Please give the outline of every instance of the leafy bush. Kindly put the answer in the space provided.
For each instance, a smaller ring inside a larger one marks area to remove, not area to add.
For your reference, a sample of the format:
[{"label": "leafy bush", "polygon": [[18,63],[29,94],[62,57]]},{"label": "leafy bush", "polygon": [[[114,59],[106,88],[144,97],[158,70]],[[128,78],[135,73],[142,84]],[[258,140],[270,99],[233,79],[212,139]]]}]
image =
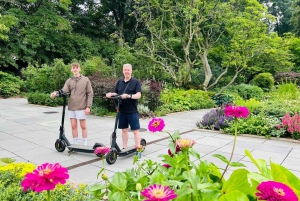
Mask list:
[{"label": "leafy bush", "polygon": [[162,105],[161,98],[162,85],[161,82],[157,82],[152,80],[146,80],[142,82],[142,96],[138,103],[140,103],[147,106],[151,111],[155,111],[155,109]]},{"label": "leafy bush", "polygon": [[213,109],[204,115],[201,121],[196,122],[196,126],[200,128],[208,129],[212,129],[219,130],[229,126],[229,123],[233,121],[233,117],[227,116],[229,117],[225,116],[224,111],[224,107],[220,107],[222,108]]},{"label": "leafy bush", "polygon": [[295,83],[290,82],[288,83],[282,83],[282,84],[278,86],[278,90],[276,91],[278,96],[276,98],[287,100],[295,100],[299,99],[300,93],[298,87]]},{"label": "leafy bush", "polygon": [[248,108],[251,113],[256,114],[260,113],[262,111],[263,107],[263,103],[254,99],[255,98],[248,99],[250,100],[245,100],[241,98],[236,98],[234,101],[234,105],[244,106]]},{"label": "leafy bush", "polygon": [[149,107],[142,104],[138,104],[138,108],[137,106],[138,110],[140,119],[141,118],[153,117],[155,116],[153,112],[151,111],[150,111]]},{"label": "leafy bush", "polygon": [[[268,120],[263,114],[255,115],[251,114],[248,118],[249,119],[238,119],[239,123],[238,126],[239,134],[251,134],[255,135],[262,136],[270,137],[271,128],[269,124]],[[229,127],[224,128],[223,131],[226,133],[234,134],[235,129],[234,124],[230,123],[229,126]]]},{"label": "leafy bush", "polygon": [[105,63],[101,57],[93,57],[91,58],[86,60],[81,66],[81,73],[86,76],[92,76],[96,74],[100,74],[106,77],[109,77],[111,74],[111,70]]},{"label": "leafy bush", "polygon": [[234,98],[233,97],[231,94],[227,94],[221,93],[223,94],[213,95],[211,97],[215,104],[216,105],[220,107],[220,106],[233,103]]},{"label": "leafy bush", "polygon": [[[24,192],[20,184],[25,174],[32,171],[36,167],[32,164],[28,163],[12,163],[4,166],[0,166],[0,200],[7,201],[37,201],[46,200],[47,194],[46,190],[40,193],[35,193],[31,191]],[[51,192],[51,197],[53,201],[84,201],[88,200],[88,196],[85,193],[85,189],[88,187],[84,185],[80,185],[76,189],[71,183],[66,185],[58,185],[56,189]]]},{"label": "leafy bush", "polygon": [[265,91],[270,91],[274,86],[274,79],[272,75],[273,74],[267,73],[261,73],[257,75],[250,81],[250,84],[257,86],[261,88]]},{"label": "leafy bush", "polygon": [[172,112],[176,112],[193,110],[209,108],[213,108],[214,107],[214,103],[213,101],[206,92],[199,90],[189,89],[191,90],[174,89],[167,90],[163,90],[161,94],[161,100],[163,104],[162,106],[157,109]]},{"label": "leafy bush", "polygon": [[63,105],[63,98],[52,98],[51,99],[50,94],[39,93],[38,92],[34,93],[28,93],[27,95],[27,99],[29,103],[34,104],[50,106],[54,107],[59,105]]},{"label": "leafy bush", "polygon": [[0,95],[4,97],[5,98],[15,96],[20,94],[20,90],[23,83],[23,81],[18,77],[14,76],[11,74],[4,72],[0,71]]},{"label": "leafy bush", "polygon": [[260,87],[256,86],[254,86],[246,84],[241,84],[239,85],[233,85],[229,87],[225,90],[228,93],[236,93],[241,97],[246,100],[253,98],[257,100],[261,100],[263,96],[263,91]]},{"label": "leafy bush", "polygon": [[37,68],[33,66],[30,66],[25,69],[21,69],[22,76],[25,80],[24,91],[28,92],[32,92],[49,93],[55,90],[61,89],[68,78],[70,78],[71,74],[70,66],[69,65],[65,65],[61,59],[56,59],[52,65],[51,66],[45,65],[44,64],[41,68]]}]

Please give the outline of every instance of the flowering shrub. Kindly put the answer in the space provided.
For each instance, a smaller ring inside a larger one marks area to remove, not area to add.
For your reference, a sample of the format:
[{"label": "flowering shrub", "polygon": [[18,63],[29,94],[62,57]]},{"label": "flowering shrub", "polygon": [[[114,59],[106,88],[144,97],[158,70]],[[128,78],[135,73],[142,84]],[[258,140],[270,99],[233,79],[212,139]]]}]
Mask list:
[{"label": "flowering shrub", "polygon": [[282,124],[285,128],[286,127],[288,133],[290,133],[292,137],[293,138],[297,140],[300,139],[300,117],[297,112],[292,116],[292,118],[288,112],[282,119]]},{"label": "flowering shrub", "polygon": [[209,129],[220,130],[224,128],[229,126],[229,123],[233,121],[233,117],[229,116],[226,116],[224,113],[224,107],[219,107],[221,108],[213,109],[210,112],[206,113],[201,121],[196,123],[196,126],[199,128]]},{"label": "flowering shrub", "polygon": [[[234,150],[235,142],[233,147],[232,154],[229,160],[219,154],[214,156],[225,162],[227,166],[222,174],[217,166],[207,161],[201,160],[200,154],[192,148],[196,142],[193,140],[180,137],[178,130],[172,134],[168,133],[170,137],[169,144],[170,153],[159,155],[162,159],[162,163],[158,163],[151,160],[134,160],[135,167],[122,172],[116,173],[111,179],[105,175],[101,177],[107,184],[97,184],[91,187],[89,191],[93,198],[91,200],[103,200],[134,201],[167,201],[171,200],[178,201],[187,201],[191,200],[196,201],[229,201],[239,200],[243,201],[256,200],[267,197],[269,191],[262,190],[261,185],[264,185],[263,181],[275,181],[285,184],[291,191],[275,186],[277,194],[283,193],[294,194],[299,197],[300,195],[300,180],[288,170],[282,166],[271,161],[269,167],[264,159],[255,160],[247,149],[246,154],[256,166],[258,170],[257,172],[250,172],[244,168],[234,170],[228,180],[224,180],[223,176],[229,166],[234,167],[243,167],[243,164],[231,161]],[[234,118],[235,131],[235,140],[236,142],[238,118],[247,118],[249,114],[248,108],[240,107],[233,107],[226,110],[225,114],[230,115]],[[162,132],[165,124],[162,118],[154,118],[149,123],[148,127],[151,132]],[[276,199],[282,201],[285,199]]]}]

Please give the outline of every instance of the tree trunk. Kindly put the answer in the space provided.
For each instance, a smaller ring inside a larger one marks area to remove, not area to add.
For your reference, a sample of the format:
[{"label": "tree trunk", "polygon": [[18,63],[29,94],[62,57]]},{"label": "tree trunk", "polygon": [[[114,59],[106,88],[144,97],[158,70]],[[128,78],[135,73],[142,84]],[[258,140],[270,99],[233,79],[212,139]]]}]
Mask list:
[{"label": "tree trunk", "polygon": [[205,52],[201,55],[200,56],[200,57],[202,61],[204,71],[205,75],[205,79],[203,83],[204,90],[206,90],[207,86],[208,86],[210,81],[212,77],[212,73],[211,68],[208,61],[207,55],[207,51],[203,51]]}]

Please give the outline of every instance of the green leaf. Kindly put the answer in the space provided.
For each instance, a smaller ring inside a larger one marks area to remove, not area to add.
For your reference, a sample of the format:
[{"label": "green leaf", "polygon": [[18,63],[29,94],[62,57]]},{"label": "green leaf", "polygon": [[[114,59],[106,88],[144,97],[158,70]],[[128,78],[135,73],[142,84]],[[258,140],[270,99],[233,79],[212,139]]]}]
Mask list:
[{"label": "green leaf", "polygon": [[199,183],[199,179],[195,173],[190,171],[187,171],[183,172],[183,177],[186,178],[191,185],[191,189],[192,188],[194,192],[194,196],[196,196],[198,194],[197,183]]},{"label": "green leaf", "polygon": [[214,154],[211,156],[213,156],[220,159],[221,160],[225,163],[227,164],[230,162],[226,159],[227,158],[219,154]]},{"label": "green leaf", "polygon": [[189,151],[190,154],[195,157],[199,160],[200,160],[200,154],[192,148],[190,148]]},{"label": "green leaf", "polygon": [[108,200],[122,201],[126,201],[126,197],[127,197],[125,193],[123,192],[114,192],[113,194],[112,192],[111,198]]},{"label": "green leaf", "polygon": [[244,194],[244,193],[237,190],[230,192],[225,194],[219,197],[221,198],[217,199],[220,201],[249,201],[249,200],[246,194]]},{"label": "green leaf", "polygon": [[243,163],[237,162],[231,162],[230,165],[232,167],[246,167]]},{"label": "green leaf", "polygon": [[269,180],[273,180],[273,178],[270,170],[267,166],[267,164],[265,160],[261,159],[254,159],[252,155],[249,150],[245,150],[246,157],[247,155],[256,166],[263,176],[267,178]]},{"label": "green leaf", "polygon": [[112,179],[111,183],[113,184],[115,189],[118,188],[118,190],[125,190],[127,185],[127,181],[125,175],[123,173],[117,172],[112,178]]},{"label": "green leaf", "polygon": [[254,180],[259,183],[263,182],[261,181],[265,181],[269,180],[269,179],[258,173],[254,172],[250,172],[249,174],[248,172],[248,177]]},{"label": "green leaf", "polygon": [[244,169],[240,169],[233,171],[228,181],[224,182],[222,189],[223,194],[226,194],[233,191],[239,190],[248,194],[252,194],[251,195],[255,193],[251,188],[250,184],[249,184],[247,175],[249,172],[248,170]]},{"label": "green leaf", "polygon": [[89,191],[94,192],[92,191],[96,191],[106,188],[106,186],[102,184],[95,184],[89,188]]}]

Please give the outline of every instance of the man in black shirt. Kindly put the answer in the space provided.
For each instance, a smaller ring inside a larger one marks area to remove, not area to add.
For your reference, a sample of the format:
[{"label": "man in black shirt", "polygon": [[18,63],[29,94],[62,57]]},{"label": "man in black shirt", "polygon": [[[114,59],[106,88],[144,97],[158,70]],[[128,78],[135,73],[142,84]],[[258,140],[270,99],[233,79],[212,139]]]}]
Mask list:
[{"label": "man in black shirt", "polygon": [[124,78],[119,79],[116,85],[114,92],[110,92],[106,94],[106,97],[109,98],[114,95],[121,95],[122,99],[122,103],[119,109],[119,123],[118,128],[122,130],[122,134],[123,148],[127,148],[128,136],[128,127],[129,125],[134,134],[134,138],[136,146],[140,146],[140,135],[139,131],[140,127],[139,120],[139,116],[137,108],[138,100],[141,96],[141,85],[140,81],[132,77],[132,68],[131,64],[123,64],[123,72]]}]

